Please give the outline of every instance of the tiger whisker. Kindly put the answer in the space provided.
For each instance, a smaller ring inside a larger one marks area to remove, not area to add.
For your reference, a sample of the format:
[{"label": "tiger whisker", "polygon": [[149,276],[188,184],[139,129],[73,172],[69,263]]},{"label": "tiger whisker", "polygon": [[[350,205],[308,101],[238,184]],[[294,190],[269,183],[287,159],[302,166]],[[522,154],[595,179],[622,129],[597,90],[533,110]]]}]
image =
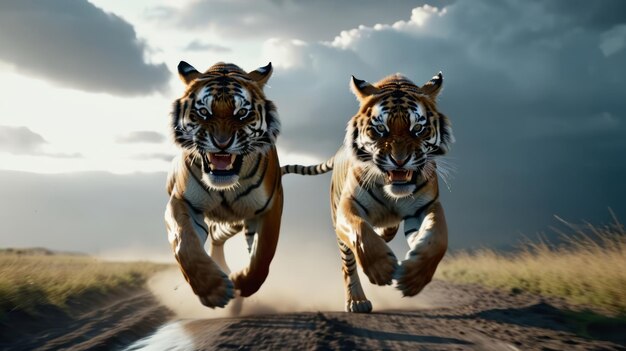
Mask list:
[{"label": "tiger whisker", "polygon": [[434,169],[436,173],[443,181],[448,189],[451,190],[450,180],[453,176],[453,173],[456,172],[456,168],[454,164],[450,160],[449,158],[438,156],[429,155],[428,157],[429,161],[436,165]]}]

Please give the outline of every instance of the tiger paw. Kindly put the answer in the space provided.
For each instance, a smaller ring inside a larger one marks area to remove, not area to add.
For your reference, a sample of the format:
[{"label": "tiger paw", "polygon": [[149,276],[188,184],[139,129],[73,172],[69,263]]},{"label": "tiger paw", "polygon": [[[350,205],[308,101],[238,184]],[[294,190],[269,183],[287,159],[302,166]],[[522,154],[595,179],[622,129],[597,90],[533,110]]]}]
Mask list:
[{"label": "tiger paw", "polygon": [[370,313],[372,310],[372,305],[370,301],[366,299],[364,300],[350,300],[346,301],[345,311],[347,312],[356,313]]},{"label": "tiger paw", "polygon": [[364,240],[356,245],[356,259],[371,283],[378,285],[387,285],[391,284],[393,278],[398,265],[397,259],[392,251],[380,237],[375,235],[362,236]]},{"label": "tiger paw", "polygon": [[212,308],[219,307],[221,308],[227,305],[230,300],[234,297],[233,283],[229,280],[227,275],[222,272],[213,262],[209,264],[195,265],[195,271],[186,270],[186,275],[194,293],[196,294],[203,305]]},{"label": "tiger paw", "polygon": [[258,291],[261,286],[264,282],[269,272],[268,270],[263,271],[257,270],[244,269],[244,270],[231,274],[230,278],[234,284],[234,288],[240,292],[240,296],[244,297],[248,297]]},{"label": "tiger paw", "polygon": [[397,280],[397,284],[396,288],[402,292],[403,296],[415,296],[431,281],[441,257],[435,257],[421,256],[412,254],[409,259],[402,261],[394,278]]}]

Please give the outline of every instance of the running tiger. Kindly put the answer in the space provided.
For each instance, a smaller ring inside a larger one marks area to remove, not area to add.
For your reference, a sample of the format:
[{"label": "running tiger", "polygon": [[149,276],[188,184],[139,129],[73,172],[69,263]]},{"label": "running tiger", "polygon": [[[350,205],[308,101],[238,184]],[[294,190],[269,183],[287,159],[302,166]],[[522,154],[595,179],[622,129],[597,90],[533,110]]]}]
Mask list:
[{"label": "running tiger", "polygon": [[[280,168],[275,145],[280,125],[275,105],[264,96],[263,88],[273,72],[271,64],[248,73],[233,64],[217,63],[202,74],[185,62],[180,62],[178,69],[179,75],[186,87],[184,95],[173,103],[171,126],[174,141],[181,149],[181,154],[175,159],[167,181],[167,190],[170,197],[165,214],[168,238],[183,275],[203,305],[210,307],[224,307],[238,290],[241,296],[247,297],[256,292],[266,279],[276,248],[280,229],[283,201]],[[239,232],[245,233],[250,259],[249,265],[241,271],[231,274],[224,257],[224,242]],[[211,243],[209,255],[203,247],[209,238]]]},{"label": "running tiger", "polygon": [[[446,153],[454,140],[449,119],[438,111],[435,100],[442,87],[443,77],[440,73],[420,87],[399,74],[389,76],[374,84],[352,77],[351,88],[360,104],[358,113],[349,121],[344,143],[335,156],[323,164],[311,166],[283,166],[281,172],[308,175],[320,174],[333,170],[330,193],[332,218],[341,254],[346,298],[345,310],[349,312],[371,312],[372,305],[365,295],[356,270],[357,262],[372,284],[389,285],[395,278],[403,296],[413,296],[420,292],[430,281],[447,248],[447,228],[443,208],[439,201],[437,157]],[[400,264],[386,243],[393,239],[402,221],[410,249]]]}]

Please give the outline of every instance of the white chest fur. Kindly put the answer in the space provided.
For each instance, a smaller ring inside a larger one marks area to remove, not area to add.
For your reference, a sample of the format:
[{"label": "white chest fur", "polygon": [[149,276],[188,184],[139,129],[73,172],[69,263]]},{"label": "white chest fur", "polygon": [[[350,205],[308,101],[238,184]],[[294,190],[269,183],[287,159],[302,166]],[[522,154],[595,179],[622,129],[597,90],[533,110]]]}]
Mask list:
[{"label": "white chest fur", "polygon": [[270,199],[270,195],[262,183],[263,179],[261,174],[255,176],[241,182],[234,188],[227,190],[220,190],[212,189],[200,179],[196,172],[188,169],[190,173],[186,180],[185,189],[183,196],[192,206],[205,214],[211,221],[226,222],[237,222],[257,216],[261,210],[265,207]]}]

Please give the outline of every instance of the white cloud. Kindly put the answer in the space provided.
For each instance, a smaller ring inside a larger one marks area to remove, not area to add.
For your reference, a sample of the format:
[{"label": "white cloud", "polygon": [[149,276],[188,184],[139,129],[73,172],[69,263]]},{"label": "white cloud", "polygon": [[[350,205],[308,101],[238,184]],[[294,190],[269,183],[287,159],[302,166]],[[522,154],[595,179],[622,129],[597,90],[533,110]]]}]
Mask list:
[{"label": "white cloud", "polygon": [[356,41],[365,40],[371,36],[372,32],[379,31],[396,31],[409,34],[426,34],[435,35],[437,34],[426,25],[432,17],[440,17],[446,15],[447,8],[440,9],[436,7],[428,5],[423,6],[414,8],[411,12],[411,16],[408,21],[402,20],[397,21],[392,24],[377,24],[370,27],[361,24],[358,28],[343,31],[331,41],[331,45],[338,48],[347,49],[353,47]]}]

